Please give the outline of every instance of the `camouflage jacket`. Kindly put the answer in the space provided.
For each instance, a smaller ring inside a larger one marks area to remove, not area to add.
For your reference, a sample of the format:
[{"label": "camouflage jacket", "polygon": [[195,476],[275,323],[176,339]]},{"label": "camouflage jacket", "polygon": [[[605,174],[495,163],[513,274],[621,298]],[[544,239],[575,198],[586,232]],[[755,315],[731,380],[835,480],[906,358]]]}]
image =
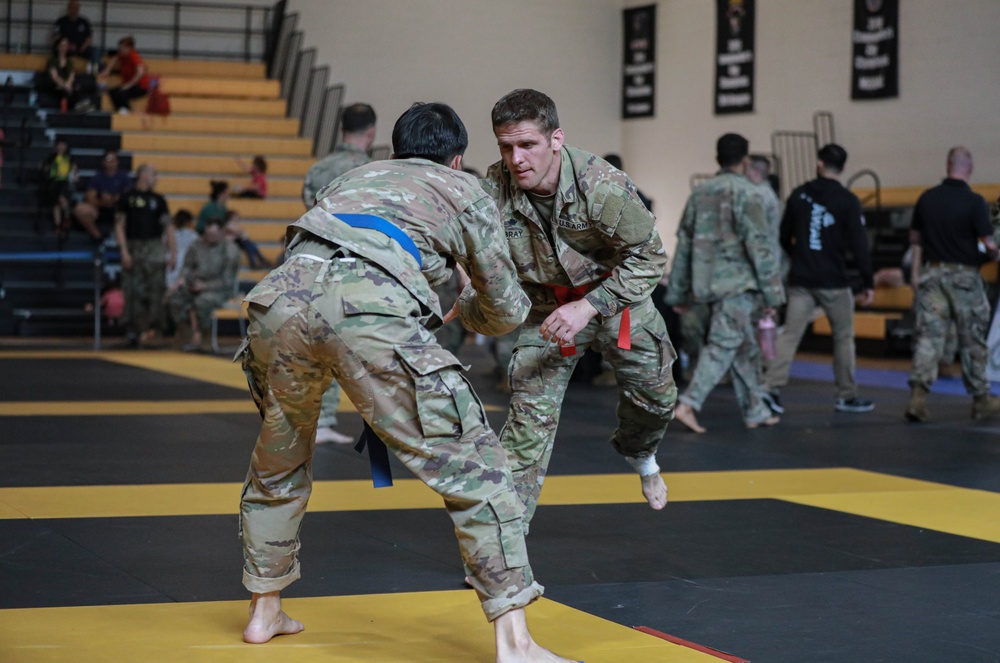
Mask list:
[{"label": "camouflage jacket", "polygon": [[[462,265],[472,282],[459,297],[459,315],[466,328],[488,335],[499,335],[514,330],[526,317],[530,303],[520,286],[497,217],[496,206],[474,177],[424,159],[403,159],[373,162],[331,183],[318,192],[316,205],[289,228],[290,238],[301,229],[332,242],[379,265],[398,280],[431,313],[425,323],[433,329],[442,323],[439,302],[432,288],[448,281],[452,272],[452,259]],[[382,218],[402,229],[418,248],[423,266],[396,241],[377,231],[355,228],[338,219],[334,214],[365,214]]]},{"label": "camouflage jacket", "polygon": [[368,163],[372,160],[366,152],[355,146],[343,143],[336,146],[333,152],[311,166],[306,176],[303,187],[302,198],[306,207],[310,208],[315,204],[317,193],[328,184],[350,170]]},{"label": "camouflage jacket", "polygon": [[561,154],[561,172],[553,210],[554,219],[542,219],[525,192],[519,189],[502,162],[492,164],[483,183],[487,191],[497,202],[511,255],[525,290],[536,304],[549,298],[539,285],[581,286],[596,284],[585,297],[604,318],[614,316],[627,307],[648,298],[664,272],[666,257],[655,223],[655,217],[645,208],[628,176],[593,154],[564,145]]},{"label": "camouflage jacket", "polygon": [[213,244],[208,243],[203,238],[191,244],[185,253],[183,267],[180,275],[188,285],[197,279],[204,282],[206,291],[218,292],[228,297],[236,293],[236,280],[240,264],[240,251],[233,242],[225,239]]},{"label": "camouflage jacket", "polygon": [[763,199],[755,186],[741,175],[723,171],[715,177],[696,188],[689,198],[678,229],[676,254],[670,274],[666,302],[671,305],[685,305],[716,301],[748,291],[758,291],[762,294],[765,306],[778,306],[785,301],[780,271],[780,257],[773,227],[767,218]]}]

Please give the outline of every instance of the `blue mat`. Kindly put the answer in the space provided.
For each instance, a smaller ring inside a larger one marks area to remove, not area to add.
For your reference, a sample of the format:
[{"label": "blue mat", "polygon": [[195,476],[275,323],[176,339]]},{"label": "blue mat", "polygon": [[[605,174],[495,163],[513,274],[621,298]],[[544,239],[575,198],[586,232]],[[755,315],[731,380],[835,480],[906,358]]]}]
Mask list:
[{"label": "blue mat", "polygon": [[[857,384],[865,386],[910,390],[907,382],[909,371],[881,369],[856,368],[855,377]],[[833,382],[834,378],[831,358],[831,363],[823,363],[808,361],[794,361],[789,374],[795,378],[826,382]],[[955,395],[967,395],[961,377],[940,377],[932,386],[932,393]],[[1000,389],[1000,383],[992,382],[991,393],[997,393]]]}]

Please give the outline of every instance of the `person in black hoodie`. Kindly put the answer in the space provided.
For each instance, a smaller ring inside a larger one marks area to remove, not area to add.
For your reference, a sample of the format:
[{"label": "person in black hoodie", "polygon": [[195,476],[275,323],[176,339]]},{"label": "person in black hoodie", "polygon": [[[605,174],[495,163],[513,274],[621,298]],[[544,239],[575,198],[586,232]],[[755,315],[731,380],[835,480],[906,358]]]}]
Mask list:
[{"label": "person in black hoodie", "polygon": [[872,267],[860,200],[840,183],[840,177],[847,159],[847,151],[838,144],[828,144],[818,151],[817,178],[795,189],[788,199],[780,230],[781,245],[790,259],[787,294],[788,300],[784,332],[777,337],[775,360],[767,361],[764,385],[767,393],[764,399],[775,413],[784,413],[777,391],[787,383],[792,360],[816,306],[822,306],[830,322],[834,344],[833,353],[836,392],[835,411],[858,413],[874,410],[873,401],[858,398],[855,380],[854,299],[847,272],[846,261],[848,251],[852,252],[863,281],[863,291],[858,299],[861,306],[871,305],[874,296]]}]

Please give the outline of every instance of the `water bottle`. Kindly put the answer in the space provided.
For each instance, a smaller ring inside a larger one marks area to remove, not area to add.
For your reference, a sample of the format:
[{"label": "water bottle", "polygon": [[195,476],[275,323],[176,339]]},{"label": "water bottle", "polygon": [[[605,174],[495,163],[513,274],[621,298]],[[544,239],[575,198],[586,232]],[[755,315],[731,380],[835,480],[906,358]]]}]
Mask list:
[{"label": "water bottle", "polygon": [[769,315],[766,315],[760,319],[758,326],[758,339],[764,359],[769,360],[774,360],[776,356],[776,337],[777,333],[776,324],[773,318]]}]

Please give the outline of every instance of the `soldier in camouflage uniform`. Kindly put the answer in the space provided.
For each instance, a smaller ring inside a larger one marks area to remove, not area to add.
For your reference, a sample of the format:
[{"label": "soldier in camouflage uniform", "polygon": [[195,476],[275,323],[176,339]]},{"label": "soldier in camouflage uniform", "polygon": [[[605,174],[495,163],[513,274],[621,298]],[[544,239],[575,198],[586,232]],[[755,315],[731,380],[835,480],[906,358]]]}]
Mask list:
[{"label": "soldier in camouflage uniform", "polygon": [[671,270],[666,301],[682,313],[690,304],[708,304],[712,311],[707,339],[691,381],[679,399],[675,418],[696,432],[705,432],[694,416],[724,374],[732,368],[734,390],[747,428],[777,424],[778,420],[763,400],[760,357],[753,321],[758,298],[762,299],[764,312],[774,316],[774,309],[784,302],[777,245],[765,213],[763,201],[756,187],[743,176],[749,159],[747,139],[735,134],[725,134],[717,142],[717,159],[721,169],[718,175],[695,189],[688,201],[677,232],[677,252]]},{"label": "soldier in camouflage uniform", "polygon": [[549,97],[534,90],[515,90],[496,103],[491,119],[503,160],[491,166],[484,182],[488,192],[497,200],[512,259],[533,307],[519,334],[509,369],[509,382],[513,393],[508,418],[501,435],[524,508],[526,526],[534,513],[554,444],[562,400],[575,365],[588,345],[612,365],[618,385],[618,427],[610,442],[640,476],[643,492],[653,509],[666,506],[667,493],[654,456],[673,412],[677,392],[670,369],[676,357],[662,318],[649,297],[662,275],[666,259],[653,215],[643,206],[629,177],[595,155],[564,145],[555,106]]},{"label": "soldier in camouflage uniform", "polygon": [[912,372],[909,378],[911,397],[905,412],[906,419],[915,422],[927,421],[926,397],[937,376],[949,324],[953,319],[957,324],[963,381],[968,393],[974,396],[972,416],[976,420],[1000,415],[1000,398],[989,395],[990,385],[986,377],[988,350],[986,342],[990,321],[990,309],[979,267],[982,262],[997,259],[998,254],[986,201],[967,185],[973,169],[972,155],[965,147],[955,147],[948,154],[947,166],[948,176],[941,184],[923,193],[915,206],[910,234],[913,256],[912,283],[916,289],[914,306],[917,318]]},{"label": "soldier in camouflage uniform", "polygon": [[254,644],[304,628],[281,611],[280,591],[300,576],[298,532],[311,490],[311,455],[321,395],[335,378],[367,423],[408,469],[441,495],[454,524],[466,570],[488,619],[495,624],[498,661],[566,661],[537,646],[527,632],[523,608],[542,595],[528,562],[517,499],[502,448],[456,358],[440,347],[430,329],[443,322],[437,299],[430,288],[450,278],[449,259],[461,264],[472,280],[457,302],[457,315],[467,328],[486,334],[503,333],[518,325],[527,313],[528,301],[519,285],[497,221],[496,206],[473,177],[458,171],[468,139],[464,126],[451,108],[442,104],[417,104],[400,117],[392,134],[396,160],[375,162],[335,181],[320,191],[317,204],[289,228],[288,259],[248,293],[249,333],[238,353],[263,420],[241,501],[241,530],[245,553],[244,584],[252,593],[251,618],[243,637]]},{"label": "soldier in camouflage uniform", "polygon": [[176,250],[174,230],[166,200],[153,190],[156,184],[157,172],[151,165],[144,164],[137,170],[134,188],[119,199],[115,217],[115,237],[120,248],[123,273],[123,289],[125,300],[125,322],[130,346],[157,345],[161,339],[164,326],[166,282],[165,267],[173,268],[176,262]]},{"label": "soldier in camouflage uniform", "polygon": [[[189,335],[203,352],[212,350],[210,341],[212,313],[236,293],[236,280],[240,264],[240,253],[235,244],[226,239],[220,218],[211,218],[207,222],[202,236],[188,248],[185,254],[183,267],[178,280],[168,294],[167,303],[174,321],[179,345]],[[195,323],[192,330],[192,313]],[[198,331],[192,335],[193,329]]]},{"label": "soldier in camouflage uniform", "polygon": [[[376,115],[371,106],[363,103],[354,103],[343,110],[341,117],[342,139],[333,152],[310,167],[304,182],[302,196],[307,210],[316,204],[316,193],[335,179],[353,169],[371,162],[369,154],[376,135]],[[338,421],[337,414],[342,393],[335,380],[324,395],[317,430],[317,443],[352,443],[353,438],[336,430]]]}]

